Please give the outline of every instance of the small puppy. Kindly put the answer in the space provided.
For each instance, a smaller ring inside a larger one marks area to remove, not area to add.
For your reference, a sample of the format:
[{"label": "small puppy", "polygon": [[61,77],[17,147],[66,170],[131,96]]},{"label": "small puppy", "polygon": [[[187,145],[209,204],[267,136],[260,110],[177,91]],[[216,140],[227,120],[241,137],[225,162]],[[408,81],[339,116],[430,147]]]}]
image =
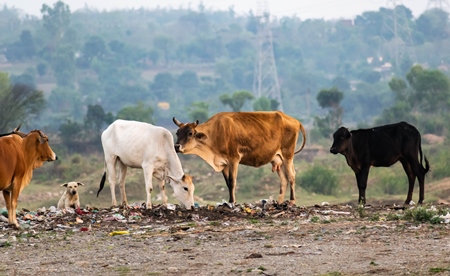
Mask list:
[{"label": "small puppy", "polygon": [[78,182],[70,182],[60,185],[66,187],[66,191],[63,194],[58,203],[58,209],[63,209],[71,207],[72,208],[76,209],[80,207],[79,195],[78,194],[77,190],[78,186],[81,186],[85,184]]}]

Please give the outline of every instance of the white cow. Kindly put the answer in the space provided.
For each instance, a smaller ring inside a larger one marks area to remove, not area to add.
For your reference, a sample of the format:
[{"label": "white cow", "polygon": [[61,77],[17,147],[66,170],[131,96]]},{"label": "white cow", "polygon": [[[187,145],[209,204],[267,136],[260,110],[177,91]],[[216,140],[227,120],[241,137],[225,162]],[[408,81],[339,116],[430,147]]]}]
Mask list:
[{"label": "white cow", "polygon": [[182,205],[189,209],[194,205],[193,192],[194,194],[194,185],[192,182],[192,177],[184,173],[179,159],[175,151],[172,134],[167,129],[142,122],[121,120],[116,120],[102,133],[101,138],[105,159],[105,171],[102,178],[97,196],[97,198],[104,185],[107,172],[110,185],[112,200],[112,205],[116,206],[115,187],[117,176],[119,177],[119,184],[122,201],[123,206],[128,206],[125,190],[125,179],[127,167],[136,168],[143,168],[144,174],[147,196],[146,205],[147,209],[152,209],[151,197],[151,193],[153,189],[152,180],[152,176],[158,180],[162,199],[164,204],[167,205],[167,197],[164,191],[165,181],[169,180],[172,187],[177,198]]}]

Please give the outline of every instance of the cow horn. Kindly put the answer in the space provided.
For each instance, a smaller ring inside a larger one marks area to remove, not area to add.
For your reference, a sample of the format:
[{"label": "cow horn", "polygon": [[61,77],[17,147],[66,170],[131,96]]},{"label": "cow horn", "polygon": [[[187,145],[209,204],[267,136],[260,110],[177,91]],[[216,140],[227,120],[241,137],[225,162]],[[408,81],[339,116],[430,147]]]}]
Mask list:
[{"label": "cow horn", "polygon": [[173,122],[179,127],[183,124],[182,123],[174,117],[173,118]]},{"label": "cow horn", "polygon": [[13,132],[16,133],[18,132],[21,126],[21,122],[18,127],[15,128]]}]

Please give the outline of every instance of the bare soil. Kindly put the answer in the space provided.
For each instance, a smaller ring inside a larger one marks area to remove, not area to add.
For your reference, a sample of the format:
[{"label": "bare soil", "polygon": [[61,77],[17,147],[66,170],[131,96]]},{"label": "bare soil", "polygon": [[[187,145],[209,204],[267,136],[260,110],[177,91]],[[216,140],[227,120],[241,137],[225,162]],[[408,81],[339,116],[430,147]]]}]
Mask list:
[{"label": "bare soil", "polygon": [[[17,230],[8,226],[6,222],[0,222],[0,275],[207,275],[450,275],[450,232],[448,224],[417,223],[391,219],[404,212],[407,207],[390,205],[368,206],[364,209],[348,205],[297,207],[299,206],[277,205],[237,205],[230,208],[227,204],[215,206],[202,206],[194,210],[170,209],[159,205],[150,210],[143,209],[139,206],[124,208],[87,209],[61,213],[39,210],[32,212],[25,210],[19,213],[23,229]],[[448,204],[439,204],[437,208],[449,208]]]}]

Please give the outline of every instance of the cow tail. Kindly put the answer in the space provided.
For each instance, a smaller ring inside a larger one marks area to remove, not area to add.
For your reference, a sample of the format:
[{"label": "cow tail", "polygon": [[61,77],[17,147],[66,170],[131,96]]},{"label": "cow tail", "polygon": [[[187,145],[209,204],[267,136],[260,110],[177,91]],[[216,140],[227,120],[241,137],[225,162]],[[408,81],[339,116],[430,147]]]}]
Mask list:
[{"label": "cow tail", "polygon": [[[420,163],[421,165],[424,170],[424,174],[426,174],[430,169],[430,167],[428,159],[423,155],[421,145],[419,144],[420,161]],[[425,168],[423,165],[423,158],[425,161]]]},{"label": "cow tail", "polygon": [[301,145],[300,149],[294,152],[294,154],[296,154],[300,152],[304,147],[306,142],[306,132],[304,127],[303,124],[300,123],[300,129],[302,133],[303,139],[302,145]]},{"label": "cow tail", "polygon": [[97,197],[98,197],[100,192],[103,188],[105,183],[106,177],[106,169],[102,177],[100,184],[99,189],[97,193]]}]

